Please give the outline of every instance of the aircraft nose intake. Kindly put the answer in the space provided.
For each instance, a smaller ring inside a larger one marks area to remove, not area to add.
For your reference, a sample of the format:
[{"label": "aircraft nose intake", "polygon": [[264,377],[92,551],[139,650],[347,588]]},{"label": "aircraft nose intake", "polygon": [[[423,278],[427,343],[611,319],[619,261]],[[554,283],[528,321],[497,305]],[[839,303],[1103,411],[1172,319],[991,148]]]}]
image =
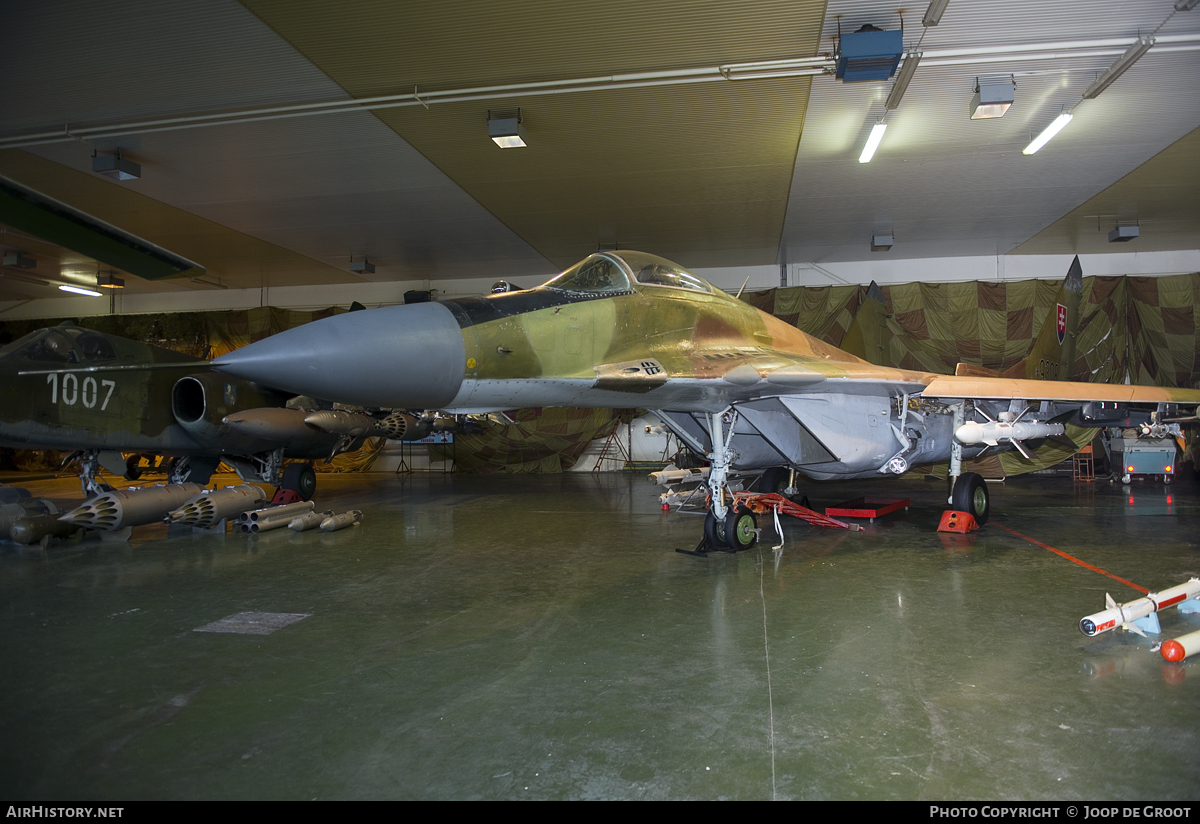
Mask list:
[{"label": "aircraft nose intake", "polygon": [[450,404],[461,386],[465,364],[465,346],[461,331],[449,309],[435,302],[351,312],[319,320],[259,341],[214,360],[212,366],[222,372],[283,391],[331,401],[383,408],[438,409]]}]

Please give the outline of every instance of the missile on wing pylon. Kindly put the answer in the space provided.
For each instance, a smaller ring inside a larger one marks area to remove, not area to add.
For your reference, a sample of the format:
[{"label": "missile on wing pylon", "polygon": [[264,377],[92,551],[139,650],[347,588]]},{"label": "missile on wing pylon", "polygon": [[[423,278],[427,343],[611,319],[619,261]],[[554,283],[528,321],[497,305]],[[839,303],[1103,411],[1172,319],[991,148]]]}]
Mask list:
[{"label": "missile on wing pylon", "polygon": [[1160,646],[1160,653],[1165,660],[1173,662],[1179,662],[1190,656],[1200,652],[1200,631],[1196,631],[1165,642]]},{"label": "missile on wing pylon", "polygon": [[203,492],[203,487],[195,483],[183,483],[114,490],[94,497],[76,508],[60,516],[60,520],[87,529],[113,532],[128,527],[143,525],[161,521],[166,513],[182,505]]},{"label": "missile on wing pylon", "polygon": [[294,518],[288,522],[288,527],[291,531],[300,532],[319,527],[323,521],[334,516],[335,513],[330,509],[320,513],[314,512],[305,513]]},{"label": "missile on wing pylon", "polygon": [[252,484],[243,484],[202,493],[179,508],[168,513],[164,519],[167,523],[189,525],[198,528],[212,528],[228,518],[259,507],[266,502],[267,496],[263,489]]},{"label": "missile on wing pylon", "polygon": [[1187,582],[1156,593],[1148,593],[1145,597],[1119,605],[1106,593],[1106,610],[1083,618],[1080,622],[1080,630],[1084,635],[1093,636],[1120,627],[1144,636],[1147,630],[1156,634],[1160,631],[1156,613],[1167,607],[1181,604],[1186,601],[1195,601],[1200,595],[1200,578],[1191,578]]},{"label": "missile on wing pylon", "polygon": [[352,510],[347,512],[331,516],[323,520],[320,524],[320,528],[322,532],[330,532],[356,525],[362,521],[362,511]]},{"label": "missile on wing pylon", "polygon": [[1064,425],[1051,423],[990,421],[982,423],[974,422],[965,423],[955,431],[955,437],[959,442],[967,445],[986,444],[994,446],[1001,442],[1017,442],[1063,435],[1065,431]]},{"label": "missile on wing pylon", "polygon": [[304,423],[327,433],[341,435],[347,437],[356,437],[373,434],[377,435],[385,434],[377,428],[377,423],[375,419],[367,415],[339,410],[318,410],[305,414]]}]

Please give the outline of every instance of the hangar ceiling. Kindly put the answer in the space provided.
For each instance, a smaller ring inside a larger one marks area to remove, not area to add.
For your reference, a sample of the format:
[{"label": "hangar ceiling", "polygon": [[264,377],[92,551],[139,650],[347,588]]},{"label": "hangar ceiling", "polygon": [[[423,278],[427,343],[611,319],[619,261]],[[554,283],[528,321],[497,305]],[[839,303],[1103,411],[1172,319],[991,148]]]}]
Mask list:
[{"label": "hangar ceiling", "polygon": [[[1200,113],[1200,9],[1174,12],[1173,0],[951,1],[938,27],[921,26],[926,1],[910,8],[871,0],[696,2],[382,2],[331,5],[310,0],[206,0],[194,3],[51,1],[4,5],[0,21],[10,35],[5,83],[0,88],[0,173],[205,265],[201,281],[127,281],[131,292],[548,275],[605,244],[647,249],[696,268],[868,259],[872,232],[895,234],[891,258],[1111,251],[1105,237],[1116,221],[1141,223],[1141,237],[1122,251],[1200,249],[1198,138]],[[839,29],[901,26],[906,47],[924,55],[872,163],[857,162],[867,132],[881,118],[892,81],[845,84],[821,72]],[[94,279],[96,262],[7,228],[0,243],[36,258],[36,270],[2,270],[0,302],[48,296],[54,281]],[[1017,100],[1003,119],[970,121],[966,110],[977,76],[1013,75]],[[1139,36],[1152,33],[1156,45],[1097,99],[1079,102],[1083,90]],[[527,149],[500,150],[485,137],[487,112],[519,108],[530,139]],[[118,183],[91,172],[91,153],[118,150],[142,165],[142,178]],[[1062,110],[1074,108],[1075,121],[1036,156],[1022,156],[1023,146]],[[373,275],[352,274],[348,262],[366,255],[377,268]]]}]

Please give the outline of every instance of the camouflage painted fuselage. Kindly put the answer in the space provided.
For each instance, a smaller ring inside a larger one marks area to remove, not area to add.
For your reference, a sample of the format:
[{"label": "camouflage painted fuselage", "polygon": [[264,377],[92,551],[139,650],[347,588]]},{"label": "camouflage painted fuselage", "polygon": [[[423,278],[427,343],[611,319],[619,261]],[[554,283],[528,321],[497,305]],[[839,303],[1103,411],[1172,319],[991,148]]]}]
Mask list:
[{"label": "camouflage painted fuselage", "polygon": [[[962,378],[876,366],[824,343],[716,289],[672,262],[640,252],[595,254],[538,288],[483,297],[384,308],[332,317],[262,340],[213,363],[222,371],[299,394],[374,407],[478,412],[534,406],[641,407],[655,410],[688,445],[703,453],[712,449],[708,416],[729,409],[733,430],[731,466],[739,468],[791,465],[816,478],[865,476],[948,459],[953,441],[952,406],[965,398],[990,416],[1030,402],[1043,420],[1090,400],[1200,403],[1200,392],[1142,387],[1122,387],[999,378]],[[963,451],[966,458],[984,449],[978,444]]]}]

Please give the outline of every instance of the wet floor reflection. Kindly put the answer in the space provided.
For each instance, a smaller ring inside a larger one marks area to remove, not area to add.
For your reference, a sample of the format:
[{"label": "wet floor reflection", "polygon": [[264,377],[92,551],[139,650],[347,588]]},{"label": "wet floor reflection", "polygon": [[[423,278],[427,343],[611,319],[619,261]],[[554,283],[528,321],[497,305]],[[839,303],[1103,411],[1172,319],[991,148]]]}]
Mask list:
[{"label": "wet floor reflection", "polygon": [[[734,556],[687,557],[672,550],[696,544],[700,517],[660,511],[655,488],[639,476],[322,478],[318,508],[363,509],[363,524],[335,533],[273,531],[251,536],[137,528],[130,543],[67,541],[45,550],[0,546],[0,689],[0,791],[7,798],[1060,798],[1194,798],[1200,790],[1200,678],[1187,677],[1195,662],[1165,665],[1151,640],[1123,633],[1083,638],[1078,619],[1102,607],[1105,591],[1128,601],[1115,583],[996,527],[954,537],[934,532],[945,498],[940,483],[899,481],[914,506],[851,534],[784,521],[784,547],[765,522],[760,547]],[[996,521],[1153,590],[1200,572],[1197,487],[1075,487],[1069,479],[1033,478],[992,488]],[[266,636],[196,633],[196,628],[244,611],[309,615]],[[815,507],[865,494],[896,495],[897,483],[809,489]],[[1200,616],[1162,613],[1164,638],[1198,628]]]}]

